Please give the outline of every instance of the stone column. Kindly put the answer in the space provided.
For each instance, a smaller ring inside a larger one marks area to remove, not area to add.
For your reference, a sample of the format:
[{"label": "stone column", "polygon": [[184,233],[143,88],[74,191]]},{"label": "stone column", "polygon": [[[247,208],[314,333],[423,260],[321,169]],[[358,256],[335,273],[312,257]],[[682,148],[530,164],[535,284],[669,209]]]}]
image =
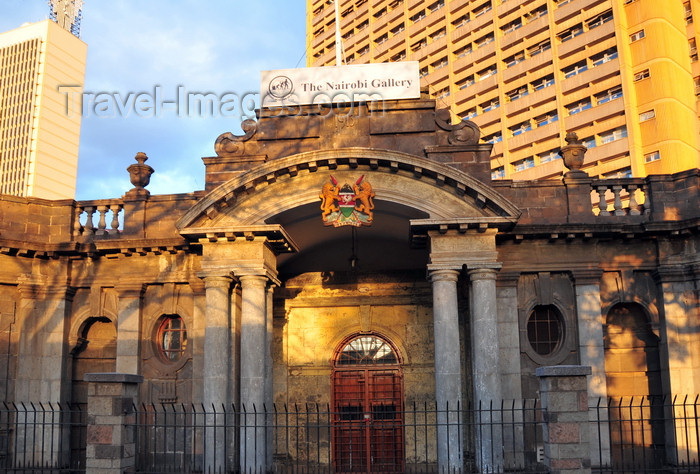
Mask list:
[{"label": "stone column", "polygon": [[553,366],[536,368],[536,374],[540,379],[540,393],[544,419],[543,435],[545,463],[551,474],[585,474],[591,472],[590,448],[590,434],[588,410],[588,390],[586,376],[591,374],[591,368],[586,366]]},{"label": "stone column", "polygon": [[477,423],[481,422],[483,426],[476,425],[478,447],[477,460],[481,471],[496,472],[502,468],[503,460],[503,441],[499,430],[492,430],[491,424],[501,422],[499,411],[489,412],[491,405],[500,408],[502,399],[502,391],[500,367],[500,353],[498,329],[496,282],[497,271],[493,268],[470,269],[468,273],[471,282],[470,301],[472,348],[472,371],[475,407],[479,409]]},{"label": "stone column", "polygon": [[265,412],[267,396],[265,391],[270,352],[268,344],[267,277],[262,275],[239,275],[241,286],[241,373],[240,396],[241,407],[244,411],[241,415],[241,447],[240,451],[242,471],[265,472],[267,461],[266,449],[267,445],[266,438],[267,429]]},{"label": "stone column", "polygon": [[143,377],[139,375],[116,373],[93,373],[85,375],[84,381],[88,382],[88,415],[86,461],[86,474],[120,474],[135,471],[135,432],[136,416],[134,408],[138,401],[138,385],[143,381]]},{"label": "stone column", "polygon": [[[579,343],[580,363],[584,366],[590,366],[592,372],[588,385],[588,397],[592,400],[600,400],[601,409],[598,414],[590,413],[591,417],[604,421],[608,419],[607,406],[607,391],[603,327],[605,323],[601,314],[600,291],[600,279],[603,271],[596,269],[592,270],[577,270],[573,272],[575,286]],[[601,438],[598,442],[592,444],[593,452],[593,458],[605,465],[610,464],[610,437],[607,423],[603,423],[598,433]]]},{"label": "stone column", "polygon": [[458,315],[457,282],[460,271],[453,269],[435,269],[430,271],[433,291],[435,389],[438,414],[438,426],[437,439],[439,468],[441,472],[461,471],[462,467],[463,444],[459,409],[462,403],[462,387]]},{"label": "stone column", "polygon": [[[266,364],[265,373],[265,382],[264,387],[266,411],[268,412],[267,419],[267,423],[266,446],[272,446],[274,433],[272,426],[273,420],[273,407],[274,403],[273,382],[273,347],[272,347],[274,335],[273,318],[273,300],[275,284],[270,284],[267,289],[266,310],[267,308],[265,360]],[[267,449],[267,461],[269,467],[273,462],[273,449]]]},{"label": "stone column", "polygon": [[145,287],[140,283],[120,283],[116,288],[119,295],[117,328],[116,371],[120,373],[140,374],[141,344],[141,301]]},{"label": "stone column", "polygon": [[226,470],[226,445],[224,409],[228,408],[229,396],[228,392],[229,364],[229,297],[232,278],[228,276],[204,275],[206,298],[206,324],[204,340],[204,357],[203,398],[205,410],[209,413],[206,418],[208,427],[205,434],[205,470],[215,472]]}]

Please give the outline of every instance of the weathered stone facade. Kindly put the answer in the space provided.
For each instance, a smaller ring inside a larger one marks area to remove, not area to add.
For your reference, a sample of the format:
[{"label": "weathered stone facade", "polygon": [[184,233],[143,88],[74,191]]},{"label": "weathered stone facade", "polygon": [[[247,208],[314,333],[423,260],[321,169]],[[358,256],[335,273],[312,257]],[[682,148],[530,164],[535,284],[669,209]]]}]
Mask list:
[{"label": "weathered stone facade", "polygon": [[[244,123],[245,136],[221,135],[216,142],[217,157],[204,158],[207,190],[184,194],[151,196],[140,181],[120,199],[83,202],[0,197],[0,365],[7,369],[0,379],[0,397],[12,401],[85,401],[84,373],[113,371],[142,375],[141,402],[241,403],[247,406],[275,403],[332,403],[339,352],[355,336],[374,335],[389,343],[397,355],[402,401],[480,401],[536,397],[539,386],[534,370],[542,365],[591,365],[589,395],[700,392],[700,343],[699,170],[640,179],[597,180],[576,169],[560,180],[530,182],[490,181],[489,144],[478,143],[479,128],[468,122],[452,126],[432,100],[422,99],[331,109],[261,110],[258,121]],[[340,183],[354,183],[363,175],[376,192],[373,223],[368,228],[323,227],[318,196],[331,174]],[[639,357],[640,340],[656,343],[656,362]],[[637,317],[633,333],[626,333],[623,322]],[[659,381],[639,377],[652,366]]]}]

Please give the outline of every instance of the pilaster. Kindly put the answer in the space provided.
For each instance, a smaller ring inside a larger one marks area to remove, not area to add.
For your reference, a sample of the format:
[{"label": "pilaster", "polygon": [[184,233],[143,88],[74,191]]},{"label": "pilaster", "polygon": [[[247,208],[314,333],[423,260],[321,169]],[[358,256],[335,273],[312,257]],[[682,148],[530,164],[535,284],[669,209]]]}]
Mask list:
[{"label": "pilaster", "polygon": [[142,299],[145,288],[141,282],[121,281],[116,287],[118,295],[117,350],[116,371],[120,373],[141,374],[141,345]]}]

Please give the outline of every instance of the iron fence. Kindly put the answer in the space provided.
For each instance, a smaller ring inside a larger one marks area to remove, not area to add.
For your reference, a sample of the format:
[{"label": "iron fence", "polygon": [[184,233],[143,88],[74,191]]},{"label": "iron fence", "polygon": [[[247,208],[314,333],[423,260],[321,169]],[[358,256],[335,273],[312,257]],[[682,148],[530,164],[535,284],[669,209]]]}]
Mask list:
[{"label": "iron fence", "polygon": [[85,453],[87,412],[85,405],[78,404],[44,403],[12,403],[0,402],[0,471],[6,473],[22,474],[27,473],[50,473],[59,474],[64,473],[85,472]]},{"label": "iron fence", "polygon": [[459,450],[460,467],[452,466],[448,472],[502,472],[543,473],[547,471],[542,463],[541,410],[536,400],[520,400],[476,406],[437,407],[434,403],[410,404],[399,410],[392,406],[374,406],[369,414],[344,408],[333,412],[328,405],[275,405],[269,410],[231,406],[205,407],[201,405],[142,405],[136,408],[137,471],[143,473],[190,472],[277,472],[281,473],[380,472],[430,473],[440,472],[438,461],[440,448],[450,458],[449,450]]},{"label": "iron fence", "polygon": [[[261,464],[271,473],[372,472],[439,473],[439,449],[457,449],[459,465],[449,472],[500,472],[545,473],[542,413],[538,400],[521,400],[462,407],[436,407],[434,403],[410,404],[400,409],[379,405],[367,413],[344,409],[334,411],[323,405],[275,405],[269,410],[175,404],[141,405],[136,408],[136,424],[132,426],[136,439],[136,471],[142,473],[232,472],[261,472]],[[689,397],[645,397],[592,400],[589,409],[591,433],[590,442],[593,471],[600,473],[700,473],[700,462],[698,458],[700,396]],[[85,471],[87,414],[85,405],[0,402],[0,473],[79,473]]]},{"label": "iron fence", "polygon": [[656,396],[611,398],[594,400],[588,409],[591,416],[592,460],[595,473],[700,473],[699,447],[700,431],[698,414],[700,410],[699,396],[695,396],[669,397]]}]

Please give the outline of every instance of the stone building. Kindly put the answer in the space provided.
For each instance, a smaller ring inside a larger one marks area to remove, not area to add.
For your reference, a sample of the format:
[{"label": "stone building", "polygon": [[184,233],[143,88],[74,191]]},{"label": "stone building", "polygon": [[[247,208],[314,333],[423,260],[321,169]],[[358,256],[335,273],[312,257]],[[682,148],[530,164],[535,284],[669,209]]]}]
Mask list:
[{"label": "stone building", "polygon": [[[465,403],[537,397],[536,367],[573,364],[592,366],[588,393],[594,397],[660,394],[692,394],[700,392],[700,338],[698,304],[700,286],[698,170],[639,178],[597,180],[579,169],[586,149],[571,135],[561,150],[570,170],[562,180],[490,181],[490,144],[479,143],[479,128],[469,121],[451,125],[448,114],[425,96],[419,99],[329,107],[260,110],[258,122],[244,121],[242,137],[224,133],[215,142],[216,156],[204,158],[207,189],[186,194],[152,195],[146,189],[152,170],[141,152],[129,169],[134,188],[118,199],[83,202],[0,196],[0,368],[0,397],[9,401],[86,401],[85,372],[117,372],[144,375],[139,398],[144,402],[256,405],[326,403],[347,414],[380,413],[412,402]],[[349,194],[350,207],[342,208],[342,193]]]}]

